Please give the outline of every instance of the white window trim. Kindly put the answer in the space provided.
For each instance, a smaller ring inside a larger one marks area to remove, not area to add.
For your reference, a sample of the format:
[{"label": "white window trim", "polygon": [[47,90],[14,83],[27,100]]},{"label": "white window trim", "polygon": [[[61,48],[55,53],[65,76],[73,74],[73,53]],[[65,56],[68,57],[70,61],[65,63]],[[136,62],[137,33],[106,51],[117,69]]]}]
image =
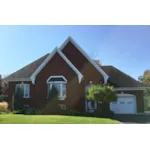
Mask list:
[{"label": "white window trim", "polygon": [[[62,88],[63,84],[67,84],[67,79],[64,76],[51,76],[47,79],[47,84],[50,84],[50,90],[52,88],[52,83],[59,83],[61,87],[60,90],[62,90],[60,91],[61,92],[61,96],[58,96],[59,100],[64,100],[67,96],[62,96],[63,95],[63,87]],[[63,78],[65,81],[49,81],[51,78]],[[48,98],[48,93],[47,93],[47,98]],[[48,87],[48,86],[47,86]],[[66,93],[67,93],[67,92]],[[67,94],[66,95],[67,95]]]},{"label": "white window trim", "polygon": [[[57,75],[59,76],[51,76],[47,79],[47,83],[49,83],[49,80],[52,78],[62,78],[66,81],[63,81],[67,83],[67,80],[64,76],[60,75],[61,76]],[[62,81],[56,81],[57,82],[64,82]],[[51,81],[50,80],[50,82],[51,82]],[[55,81],[54,81],[54,82],[55,82]]]},{"label": "white window trim", "polygon": [[114,88],[115,91],[130,91],[143,90],[143,91],[147,89],[146,87],[121,87],[117,88]]},{"label": "white window trim", "polygon": [[[14,86],[16,86],[19,85],[21,89],[21,86],[23,86],[23,97],[21,98],[26,98],[24,99],[30,98],[30,84],[26,83],[22,83],[24,82],[20,83],[19,83]],[[25,89],[25,86],[26,84],[29,85],[29,92],[28,96],[25,96],[25,91],[24,93]],[[17,87],[15,87],[15,88],[16,88]]]},{"label": "white window trim", "polygon": [[[30,84],[26,83],[23,84],[24,88],[24,93],[23,98],[30,98],[30,88]],[[29,91],[28,96],[25,96],[25,85],[28,85],[29,87],[28,86],[29,90],[28,88]]]}]

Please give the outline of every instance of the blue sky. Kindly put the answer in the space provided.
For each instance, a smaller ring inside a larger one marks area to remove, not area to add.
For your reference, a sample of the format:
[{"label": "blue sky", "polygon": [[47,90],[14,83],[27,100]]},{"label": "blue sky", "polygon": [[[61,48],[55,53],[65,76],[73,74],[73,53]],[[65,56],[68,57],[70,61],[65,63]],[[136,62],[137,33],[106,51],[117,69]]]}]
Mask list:
[{"label": "blue sky", "polygon": [[72,36],[77,43],[92,57],[95,59],[99,59],[102,65],[112,65],[131,76],[137,79],[139,75],[143,74],[145,69],[150,69],[150,26],[0,26],[0,74],[4,75],[12,73],[44,55],[52,51],[56,46],[60,46],[68,36]]}]

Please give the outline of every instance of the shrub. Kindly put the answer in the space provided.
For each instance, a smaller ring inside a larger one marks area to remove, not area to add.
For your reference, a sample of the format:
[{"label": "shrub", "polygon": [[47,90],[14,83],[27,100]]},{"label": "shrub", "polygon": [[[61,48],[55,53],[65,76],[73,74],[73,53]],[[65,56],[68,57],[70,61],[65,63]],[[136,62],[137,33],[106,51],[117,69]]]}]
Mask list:
[{"label": "shrub", "polygon": [[8,107],[8,103],[6,102],[0,102],[0,112],[9,112]]},{"label": "shrub", "polygon": [[61,115],[68,115],[75,116],[79,116],[84,115],[82,113],[76,110],[69,108],[65,109],[67,110],[61,110]]},{"label": "shrub", "polygon": [[59,105],[60,102],[59,102],[57,89],[53,86],[51,90],[48,98],[48,102],[44,108],[40,111],[40,114],[44,115],[55,114],[60,114],[61,110],[61,109]]},{"label": "shrub", "polygon": [[14,95],[14,99],[13,106],[14,110],[18,110],[16,111],[20,110],[23,110],[23,102],[22,98],[23,96],[23,92],[21,88],[19,87],[18,86],[17,90]]},{"label": "shrub", "polygon": [[95,101],[97,101],[97,110],[96,108],[95,114],[96,116],[105,117],[111,117],[113,116],[113,112],[110,111],[110,102],[116,101],[117,99],[116,92],[114,91],[112,86],[98,85],[93,85],[93,86],[89,88],[86,96],[88,100]]},{"label": "shrub", "polygon": [[117,100],[116,92],[114,91],[112,86],[98,85],[93,85],[92,87],[88,89],[87,96],[86,94],[87,99],[92,100],[103,102],[112,102]]},{"label": "shrub", "polygon": [[101,110],[96,110],[94,114],[95,117],[108,118],[114,119],[112,118],[114,118],[114,112],[110,110],[100,111]]},{"label": "shrub", "polygon": [[7,103],[8,99],[8,96],[6,95],[0,95],[0,102],[5,102],[6,101]]},{"label": "shrub", "polygon": [[35,108],[27,108],[26,111],[25,109],[23,113],[26,115],[36,115],[40,114],[39,109]]}]

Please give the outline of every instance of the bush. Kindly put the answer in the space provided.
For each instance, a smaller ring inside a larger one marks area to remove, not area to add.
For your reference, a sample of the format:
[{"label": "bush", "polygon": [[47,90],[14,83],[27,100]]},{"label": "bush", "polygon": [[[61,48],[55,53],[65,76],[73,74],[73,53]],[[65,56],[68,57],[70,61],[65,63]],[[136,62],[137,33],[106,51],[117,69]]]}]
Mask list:
[{"label": "bush", "polygon": [[6,102],[0,102],[0,112],[9,112],[8,107],[8,103]]},{"label": "bush", "polygon": [[114,117],[114,112],[110,110],[100,111],[102,110],[97,110],[96,112],[95,110],[94,116],[96,117],[105,118],[109,118],[113,119]]},{"label": "bush", "polygon": [[18,86],[17,90],[14,95],[14,99],[13,106],[14,110],[19,111],[19,110],[23,110],[23,102],[22,98],[23,96],[23,92],[21,88],[19,87]]},{"label": "bush", "polygon": [[82,113],[76,110],[69,108],[65,109],[67,110],[61,110],[60,114],[63,115],[68,115],[75,116],[79,116],[84,115]]},{"label": "bush", "polygon": [[6,95],[0,95],[0,102],[7,102],[8,100],[8,96]]},{"label": "bush", "polygon": [[46,115],[55,114],[53,115],[57,114],[60,114],[61,110],[60,106],[59,105],[60,102],[58,98],[58,94],[57,89],[53,86],[49,94],[48,101],[48,103],[46,105],[40,112],[41,115]]},{"label": "bush", "polygon": [[40,114],[39,109],[35,108],[30,108],[26,109],[23,113],[26,115],[36,115]]},{"label": "bush", "polygon": [[94,85],[90,88],[89,88],[86,96],[88,100],[91,100],[103,102],[107,102],[109,103],[117,100],[116,92],[114,91],[112,86],[98,85]]}]

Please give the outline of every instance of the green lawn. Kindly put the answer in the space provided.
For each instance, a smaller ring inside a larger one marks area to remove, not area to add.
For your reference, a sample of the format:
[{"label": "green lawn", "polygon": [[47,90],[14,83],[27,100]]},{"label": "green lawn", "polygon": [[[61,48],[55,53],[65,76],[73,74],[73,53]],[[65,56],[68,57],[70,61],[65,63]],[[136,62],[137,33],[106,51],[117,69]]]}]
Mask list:
[{"label": "green lawn", "polygon": [[0,115],[0,124],[119,124],[119,122],[118,121],[104,118],[100,118],[84,117],[68,116],[51,115],[44,116],[40,115],[34,115],[36,116],[30,115],[23,115],[7,114],[2,114],[4,115]]}]

